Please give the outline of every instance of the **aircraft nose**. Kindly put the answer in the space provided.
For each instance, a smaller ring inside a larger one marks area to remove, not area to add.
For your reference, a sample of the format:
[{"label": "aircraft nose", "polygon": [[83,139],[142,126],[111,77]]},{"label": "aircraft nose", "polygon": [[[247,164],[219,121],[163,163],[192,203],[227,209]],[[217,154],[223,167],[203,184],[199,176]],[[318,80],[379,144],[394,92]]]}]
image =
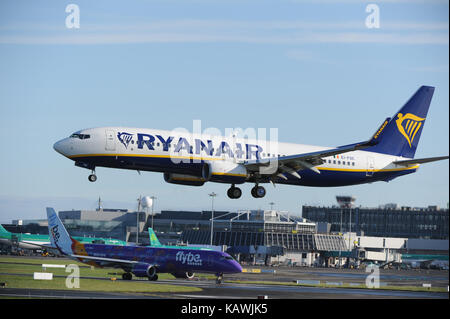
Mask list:
[{"label": "aircraft nose", "polygon": [[237,273],[241,273],[242,271],[242,267],[237,261],[233,261],[233,266],[232,264],[233,270],[233,272]]},{"label": "aircraft nose", "polygon": [[65,146],[64,148],[65,140],[64,138],[63,140],[57,141],[53,146],[54,150],[63,155],[65,155],[65,150],[64,152]]}]

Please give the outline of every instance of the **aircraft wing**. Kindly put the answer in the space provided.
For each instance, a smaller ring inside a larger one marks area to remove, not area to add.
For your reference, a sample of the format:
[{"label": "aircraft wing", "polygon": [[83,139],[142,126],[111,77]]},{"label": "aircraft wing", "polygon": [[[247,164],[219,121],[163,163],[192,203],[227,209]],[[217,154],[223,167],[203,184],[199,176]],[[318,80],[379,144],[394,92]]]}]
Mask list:
[{"label": "aircraft wing", "polygon": [[[377,144],[381,141],[382,132],[391,119],[387,118],[369,140],[363,142],[351,144],[319,151],[299,154],[272,158],[244,161],[243,164],[250,172],[258,172],[262,175],[276,175],[282,178],[287,179],[282,173],[288,173],[298,178],[300,178],[297,171],[304,169],[309,169],[319,174],[321,173],[315,166],[323,164],[324,162],[323,158],[363,149],[368,148]],[[267,167],[267,171],[263,169]]]},{"label": "aircraft wing", "polygon": [[362,149],[372,146],[364,143],[349,146],[345,146],[332,149],[286,156],[281,157],[264,159],[250,161],[246,161],[242,164],[250,171],[258,171],[262,167],[268,167],[275,164],[280,168],[289,168],[297,171],[303,169],[311,169],[317,173],[321,173],[314,166],[320,165],[324,162],[321,158],[331,156]]},{"label": "aircraft wing", "polygon": [[405,166],[416,164],[419,164],[431,162],[442,160],[449,159],[449,156],[442,156],[438,157],[434,157],[418,159],[404,160],[398,161],[394,161],[393,164]]}]

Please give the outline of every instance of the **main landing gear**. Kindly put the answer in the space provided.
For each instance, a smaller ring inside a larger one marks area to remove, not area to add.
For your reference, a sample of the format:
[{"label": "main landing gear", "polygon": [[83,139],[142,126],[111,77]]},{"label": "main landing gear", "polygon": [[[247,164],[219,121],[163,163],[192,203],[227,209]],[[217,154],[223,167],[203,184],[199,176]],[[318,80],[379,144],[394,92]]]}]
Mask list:
[{"label": "main landing gear", "polygon": [[252,187],[251,193],[254,198],[261,198],[265,196],[266,195],[266,191],[264,187],[260,186],[259,187],[257,183],[253,188]]},{"label": "main landing gear", "polygon": [[132,280],[132,274],[130,273],[123,273],[122,275],[122,279],[125,280]]},{"label": "main landing gear", "polygon": [[230,199],[237,199],[241,197],[242,193],[241,189],[237,187],[234,186],[234,184],[228,189],[227,194]]},{"label": "main landing gear", "polygon": [[[237,187],[236,188],[234,184],[228,189],[227,194],[230,199],[237,199],[241,197],[242,193],[241,189]],[[266,192],[265,188],[257,184],[252,188],[251,193],[254,198],[261,198],[265,196]]]}]

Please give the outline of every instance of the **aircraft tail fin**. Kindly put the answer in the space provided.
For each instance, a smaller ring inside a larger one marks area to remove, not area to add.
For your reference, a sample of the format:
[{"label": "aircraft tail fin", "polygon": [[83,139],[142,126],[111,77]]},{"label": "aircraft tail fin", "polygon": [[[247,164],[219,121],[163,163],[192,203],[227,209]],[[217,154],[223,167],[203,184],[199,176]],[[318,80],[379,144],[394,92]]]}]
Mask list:
[{"label": "aircraft tail fin", "polygon": [[68,255],[72,255],[73,251],[72,247],[78,242],[72,238],[71,238],[63,224],[53,208],[47,208],[48,227],[50,236],[51,246],[56,248],[63,254]]},{"label": "aircraft tail fin", "polygon": [[148,228],[149,235],[150,241],[150,246],[162,246],[157,237],[155,233],[152,228]]},{"label": "aircraft tail fin", "polygon": [[421,86],[411,98],[406,103],[384,126],[380,127],[379,131],[374,135],[373,139],[377,144],[367,149],[364,149],[367,151],[409,158],[414,158],[417,147],[424,125],[431,101],[434,91],[434,87],[426,86]]},{"label": "aircraft tail fin", "polygon": [[9,234],[11,232],[7,231],[0,223],[0,233],[5,233]]}]

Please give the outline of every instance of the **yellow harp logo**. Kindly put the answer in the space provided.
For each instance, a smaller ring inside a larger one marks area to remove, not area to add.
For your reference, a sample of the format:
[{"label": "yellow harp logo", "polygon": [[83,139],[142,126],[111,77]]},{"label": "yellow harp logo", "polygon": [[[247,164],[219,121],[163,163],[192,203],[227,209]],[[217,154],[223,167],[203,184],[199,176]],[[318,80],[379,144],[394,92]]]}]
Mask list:
[{"label": "yellow harp logo", "polygon": [[398,118],[396,121],[397,126],[400,133],[405,137],[408,142],[410,147],[412,147],[412,144],[417,132],[418,132],[425,118],[421,118],[413,114],[409,113],[408,113],[404,115],[402,113],[398,113]]}]

